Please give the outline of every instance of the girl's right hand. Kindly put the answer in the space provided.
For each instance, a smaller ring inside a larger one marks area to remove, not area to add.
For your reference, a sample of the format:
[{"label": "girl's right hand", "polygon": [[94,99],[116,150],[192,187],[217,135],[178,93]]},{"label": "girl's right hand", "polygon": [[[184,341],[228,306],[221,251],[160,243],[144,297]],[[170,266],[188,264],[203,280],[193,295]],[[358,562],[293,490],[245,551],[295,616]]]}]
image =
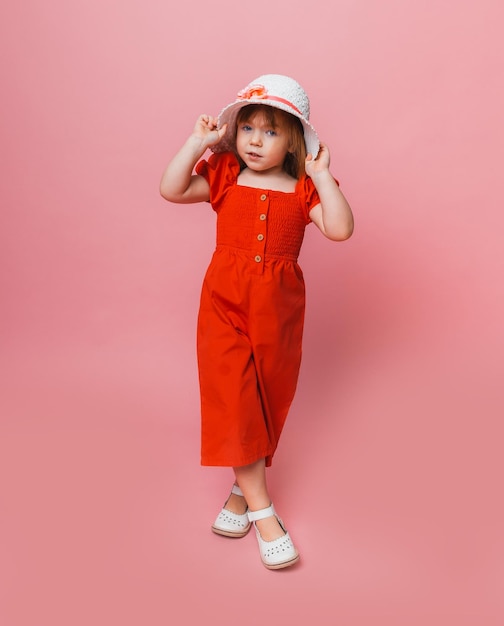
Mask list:
[{"label": "girl's right hand", "polygon": [[199,116],[193,131],[193,135],[199,139],[205,148],[217,144],[222,138],[226,132],[227,124],[224,124],[222,128],[217,129],[217,119],[207,114],[203,114]]}]

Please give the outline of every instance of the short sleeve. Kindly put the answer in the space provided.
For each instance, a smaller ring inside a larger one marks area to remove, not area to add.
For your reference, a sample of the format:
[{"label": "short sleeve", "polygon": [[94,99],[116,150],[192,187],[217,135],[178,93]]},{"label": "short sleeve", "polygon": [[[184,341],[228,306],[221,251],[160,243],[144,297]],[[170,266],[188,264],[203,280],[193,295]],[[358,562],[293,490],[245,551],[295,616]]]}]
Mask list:
[{"label": "short sleeve", "polygon": [[311,178],[305,175],[299,182],[299,190],[301,203],[303,210],[305,219],[307,224],[311,222],[309,214],[313,207],[320,203],[319,195]]},{"label": "short sleeve", "polygon": [[197,164],[195,169],[196,173],[204,178],[208,182],[210,190],[210,202],[215,211],[219,211],[222,200],[225,198],[227,192],[236,182],[240,169],[239,163],[234,153],[230,152],[212,154],[208,160],[202,160]]},{"label": "short sleeve", "polygon": [[[311,222],[309,215],[310,211],[318,204],[320,203],[320,198],[311,177],[305,175],[300,181],[299,185],[302,204],[305,214],[307,224]],[[339,187],[339,181],[335,180],[335,181]]]}]

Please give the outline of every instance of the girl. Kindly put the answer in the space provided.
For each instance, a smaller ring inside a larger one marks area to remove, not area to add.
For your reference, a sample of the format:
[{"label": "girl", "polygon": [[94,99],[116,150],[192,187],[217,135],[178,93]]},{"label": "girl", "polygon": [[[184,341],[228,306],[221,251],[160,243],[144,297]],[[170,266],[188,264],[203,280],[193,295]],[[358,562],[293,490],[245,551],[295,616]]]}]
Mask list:
[{"label": "girl", "polygon": [[[197,348],[201,403],[202,432],[201,465],[233,467],[235,482],[229,497],[211,528],[216,533],[230,537],[244,537],[253,522],[263,564],[271,570],[294,565],[300,557],[281,519],[276,514],[267,489],[265,468],[270,466],[296,387],[300,364],[305,301],[303,276],[297,261],[306,225],[313,222],[328,239],[339,241],[349,238],[353,230],[353,213],[329,170],[329,149],[321,143],[309,119],[309,99],[300,85],[293,79],[280,75],[263,75],[239,92],[236,100],[222,110],[218,118],[201,114],[189,138],[167,167],[160,184],[161,195],[168,201],[179,203],[210,202],[217,215],[217,245],[203,282],[197,333]],[[207,160],[200,160],[209,147],[215,153]]]}]

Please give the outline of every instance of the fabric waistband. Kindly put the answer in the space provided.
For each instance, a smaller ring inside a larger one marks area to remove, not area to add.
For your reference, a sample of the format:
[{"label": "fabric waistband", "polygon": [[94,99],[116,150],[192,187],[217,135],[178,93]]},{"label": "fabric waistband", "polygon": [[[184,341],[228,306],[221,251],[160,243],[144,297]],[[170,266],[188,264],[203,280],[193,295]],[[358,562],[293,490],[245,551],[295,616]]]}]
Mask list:
[{"label": "fabric waistband", "polygon": [[[249,258],[253,261],[255,256],[253,251],[247,248],[241,248],[236,246],[232,246],[227,244],[216,244],[216,251],[223,249],[243,254]],[[273,260],[284,260],[293,262],[297,263],[298,259],[299,258],[293,255],[281,254],[274,254],[269,252],[263,256],[265,261],[272,259]]]}]

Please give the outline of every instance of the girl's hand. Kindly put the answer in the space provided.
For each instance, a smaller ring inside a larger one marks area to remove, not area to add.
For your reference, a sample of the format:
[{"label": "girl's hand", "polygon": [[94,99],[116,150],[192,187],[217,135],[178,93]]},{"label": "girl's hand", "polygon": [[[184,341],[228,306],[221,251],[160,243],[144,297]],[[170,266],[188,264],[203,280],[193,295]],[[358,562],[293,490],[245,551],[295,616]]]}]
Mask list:
[{"label": "girl's hand", "polygon": [[330,155],[329,150],[326,144],[320,143],[320,149],[315,160],[312,155],[308,153],[305,163],[305,168],[306,174],[312,178],[317,174],[321,172],[329,169],[330,161]]},{"label": "girl's hand", "polygon": [[221,140],[225,133],[227,128],[227,123],[221,129],[217,129],[217,119],[209,115],[203,114],[199,116],[193,131],[193,136],[198,138],[201,142],[202,146],[206,148],[216,144]]}]

